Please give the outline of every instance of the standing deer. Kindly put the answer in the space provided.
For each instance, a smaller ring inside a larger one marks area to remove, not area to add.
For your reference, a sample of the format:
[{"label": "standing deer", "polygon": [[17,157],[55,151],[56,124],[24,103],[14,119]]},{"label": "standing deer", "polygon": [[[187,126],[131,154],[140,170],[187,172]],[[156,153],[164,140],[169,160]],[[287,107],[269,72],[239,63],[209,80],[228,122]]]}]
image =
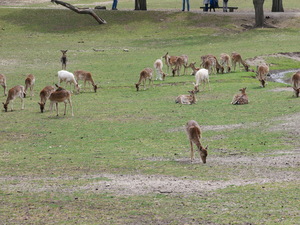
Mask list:
[{"label": "standing deer", "polygon": [[66,70],[67,58],[66,54],[68,50],[61,50],[62,54],[61,60],[62,66],[62,70]]},{"label": "standing deer", "polygon": [[86,82],[90,83],[91,84],[92,84],[94,92],[96,92],[98,87],[95,83],[92,77],[92,74],[89,72],[81,70],[78,70],[74,72],[74,74],[77,84],[79,79],[84,81],[84,89],[86,85]]},{"label": "standing deer", "polygon": [[6,96],[6,90],[7,86],[6,83],[6,79],[5,75],[1,74],[0,75],[0,84],[4,89],[4,96]]},{"label": "standing deer", "polygon": [[51,93],[50,97],[49,95],[50,105],[50,109],[52,112],[54,102],[56,105],[57,117],[58,115],[58,103],[63,102],[64,102],[65,106],[64,113],[64,115],[66,115],[66,111],[67,103],[69,103],[71,109],[72,115],[73,116],[74,116],[72,104],[71,99],[71,92],[57,85],[57,90]]},{"label": "standing deer", "polygon": [[26,96],[24,89],[24,86],[20,85],[17,85],[9,90],[8,93],[7,99],[5,103],[3,103],[3,107],[4,105],[5,112],[7,112],[8,106],[8,105],[11,101],[11,111],[13,111],[13,102],[18,96],[21,100],[22,105],[21,109],[24,109],[24,100],[23,100]]},{"label": "standing deer", "polygon": [[178,57],[175,62],[175,68],[171,70],[174,78],[176,71],[178,76],[180,75],[180,71],[185,62],[184,63],[184,59],[180,57]]},{"label": "standing deer", "polygon": [[202,82],[203,86],[203,92],[207,83],[210,91],[211,89],[210,90],[209,79],[209,73],[207,69],[201,68],[203,69],[198,70],[195,76],[196,83],[192,83],[194,84],[194,88],[195,92],[199,92],[200,90],[201,89],[199,87]]},{"label": "standing deer", "polygon": [[172,66],[175,66],[175,64],[177,60],[178,57],[176,56],[170,56],[168,53],[168,52],[162,57],[165,61],[166,66],[167,64],[167,70],[168,74],[169,72],[170,67],[172,71]]},{"label": "standing deer", "polygon": [[42,114],[44,111],[45,105],[47,100],[50,96],[55,90],[56,89],[52,86],[47,86],[41,90],[40,93],[40,102],[37,103],[40,105],[40,108]]},{"label": "standing deer", "polygon": [[189,75],[195,75],[200,68],[196,67],[195,66],[196,62],[192,62],[194,63],[191,63],[187,66],[184,65],[185,69],[190,68],[191,68],[193,72]]},{"label": "standing deer", "polygon": [[140,73],[140,77],[138,83],[135,84],[137,91],[139,91],[139,87],[142,82],[144,89],[145,90],[146,88],[146,81],[148,78],[149,82],[149,86],[152,83],[153,86],[153,70],[150,68],[147,68],[143,69]]},{"label": "standing deer", "polygon": [[161,59],[157,59],[154,63],[154,65],[153,65],[156,71],[156,80],[165,80],[165,77],[168,75],[164,73],[162,69],[163,67],[163,63]]},{"label": "standing deer", "polygon": [[299,71],[294,74],[293,75],[291,79],[292,83],[292,84],[294,91],[296,97],[299,97],[300,87],[300,71]]},{"label": "standing deer", "polygon": [[257,67],[257,72],[256,72],[258,80],[259,80],[263,88],[264,86],[265,88],[267,76],[269,72],[269,66],[265,64],[258,66]]},{"label": "standing deer", "polygon": [[192,120],[189,121],[188,121],[185,127],[190,142],[191,152],[190,157],[191,155],[191,163],[194,159],[194,154],[193,145],[194,143],[197,147],[197,151],[199,151],[200,157],[203,163],[205,164],[208,153],[207,151],[208,147],[207,145],[204,149],[200,141],[201,137],[201,130],[199,125],[196,121]]},{"label": "standing deer", "polygon": [[[223,65],[224,71],[225,72],[229,73],[231,71],[230,62],[230,57],[229,55],[225,53],[221,53],[220,58],[220,63],[222,67]],[[228,69],[225,69],[226,68]]]},{"label": "standing deer", "polygon": [[30,90],[30,95],[31,97],[34,96],[33,89],[35,82],[35,76],[31,74],[30,74],[26,77],[25,82],[25,93],[27,94],[28,87]]},{"label": "standing deer", "polygon": [[238,53],[233,52],[231,55],[232,66],[233,66],[234,71],[236,70],[236,66],[237,62],[239,64],[239,68],[240,68],[240,64],[242,64],[247,72],[249,71],[249,65],[247,65],[247,63],[243,60],[242,59],[241,55]]},{"label": "standing deer", "polygon": [[246,91],[246,87],[244,88],[242,88],[238,90],[242,92],[238,94],[237,94],[234,96],[232,101],[231,104],[236,105],[240,105],[247,104],[249,103],[248,98],[248,97],[245,91]]}]

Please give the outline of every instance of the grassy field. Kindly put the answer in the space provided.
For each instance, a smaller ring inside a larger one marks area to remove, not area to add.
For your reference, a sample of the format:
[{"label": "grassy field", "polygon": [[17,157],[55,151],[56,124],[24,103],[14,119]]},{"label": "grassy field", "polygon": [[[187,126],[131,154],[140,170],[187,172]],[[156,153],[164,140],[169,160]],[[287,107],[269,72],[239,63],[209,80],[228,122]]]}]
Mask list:
[{"label": "grassy field", "polygon": [[[194,105],[175,105],[175,98],[193,88],[194,77],[189,75],[174,77],[168,76],[165,81],[154,81],[154,87],[137,92],[134,85],[138,81],[139,73],[144,67],[152,67],[155,60],[168,52],[172,55],[188,54],[190,62],[196,61],[199,66],[200,55],[239,52],[245,60],[261,55],[271,66],[271,70],[292,69],[299,68],[299,61],[274,55],[280,52],[297,52],[299,47],[299,17],[282,18],[274,17],[270,21],[277,29],[246,29],[240,25],[253,23],[251,15],[223,15],[195,13],[165,12],[104,11],[99,13],[109,24],[100,26],[89,16],[75,14],[67,10],[43,9],[22,9],[0,8],[0,72],[6,75],[9,88],[23,83],[28,73],[36,75],[35,96],[25,98],[25,110],[20,110],[20,100],[15,100],[13,112],[0,112],[1,127],[0,224],[225,224],[297,224],[299,220],[299,142],[297,134],[300,107],[288,84],[269,82],[266,88],[260,87],[252,72],[239,71],[211,76],[211,91],[206,90],[197,95],[198,102]],[[68,71],[81,69],[90,71],[100,88],[96,94],[87,88],[77,95],[73,95],[74,117],[67,110],[67,116],[63,116],[63,105],[59,105],[60,116],[47,110],[43,115],[39,111],[39,92],[43,87],[57,83],[57,72],[60,68],[61,49],[68,49]],[[209,145],[209,154],[205,166],[198,159],[191,164],[189,157],[189,144],[184,131],[184,124],[191,119],[197,120],[202,127],[203,145]],[[247,87],[250,104],[242,106],[230,105],[233,95],[242,87]],[[119,1],[120,8],[130,7],[131,1]],[[242,1],[240,8],[249,9],[247,1]],[[160,8],[164,8],[172,1],[165,1]],[[0,91],[2,103],[7,100]],[[45,6],[49,3],[44,3],[32,6]],[[293,122],[288,118],[297,118]]]}]

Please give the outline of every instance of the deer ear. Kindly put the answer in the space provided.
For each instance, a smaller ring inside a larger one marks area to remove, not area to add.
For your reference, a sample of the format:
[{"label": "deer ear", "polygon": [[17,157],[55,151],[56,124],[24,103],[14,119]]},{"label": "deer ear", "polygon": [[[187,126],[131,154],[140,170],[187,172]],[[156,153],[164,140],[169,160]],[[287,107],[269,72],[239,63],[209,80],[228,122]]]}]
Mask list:
[{"label": "deer ear", "polygon": [[208,149],[208,145],[204,148],[207,150]]}]

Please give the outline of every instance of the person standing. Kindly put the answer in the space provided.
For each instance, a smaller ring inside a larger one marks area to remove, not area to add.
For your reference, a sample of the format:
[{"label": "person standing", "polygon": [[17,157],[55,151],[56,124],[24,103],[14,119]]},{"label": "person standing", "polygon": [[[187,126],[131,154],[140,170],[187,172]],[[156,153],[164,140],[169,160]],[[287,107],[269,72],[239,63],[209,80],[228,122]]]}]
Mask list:
[{"label": "person standing", "polygon": [[118,0],[113,0],[112,9],[113,10],[117,10],[117,8]]},{"label": "person standing", "polygon": [[227,10],[228,0],[223,0],[223,12],[227,12]]},{"label": "person standing", "polygon": [[190,10],[189,0],[183,0],[182,12],[183,11],[185,11],[185,1],[187,5],[187,11],[191,11]]},{"label": "person standing", "polygon": [[215,0],[210,0],[210,13],[212,8],[215,13]]},{"label": "person standing", "polygon": [[205,10],[207,13],[208,9],[208,5],[210,2],[210,0],[204,0],[203,3],[205,6],[204,12]]}]

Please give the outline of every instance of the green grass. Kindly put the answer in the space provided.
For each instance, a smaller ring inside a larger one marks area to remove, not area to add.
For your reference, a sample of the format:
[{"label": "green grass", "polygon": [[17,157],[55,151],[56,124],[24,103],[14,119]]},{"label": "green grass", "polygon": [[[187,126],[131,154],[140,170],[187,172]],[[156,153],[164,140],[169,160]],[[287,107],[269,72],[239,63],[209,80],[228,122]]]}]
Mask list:
[{"label": "green grass", "polygon": [[[20,111],[20,100],[15,100],[13,112],[0,112],[1,176],[0,204],[7,207],[0,207],[0,222],[15,224],[23,223],[92,224],[208,224],[249,224],[296,224],[299,181],[281,182],[229,187],[214,191],[204,191],[202,195],[173,195],[153,194],[130,196],[121,196],[110,193],[99,193],[78,188],[105,180],[106,176],[95,178],[81,178],[101,174],[123,174],[164,175],[203,181],[231,181],[237,173],[247,170],[244,165],[218,164],[217,157],[228,157],[234,155],[249,157],[261,157],[285,150],[292,151],[300,145],[299,141],[287,142],[291,135],[284,131],[270,131],[270,127],[281,122],[275,119],[300,112],[299,99],[293,98],[291,92],[275,92],[270,90],[288,86],[270,82],[264,90],[251,72],[237,72],[211,76],[211,90],[197,94],[198,101],[196,105],[186,106],[174,104],[175,97],[192,89],[193,76],[167,77],[165,81],[155,81],[153,88],[136,92],[134,85],[138,80],[139,72],[146,67],[152,67],[154,61],[168,52],[172,55],[186,54],[199,65],[200,55],[239,52],[245,58],[282,52],[295,52],[299,45],[299,18],[292,19],[288,27],[277,29],[242,30],[234,17],[173,12],[100,11],[109,24],[99,26],[91,17],[77,14],[66,10],[38,9],[16,9],[0,8],[0,57],[1,73],[7,75],[8,88],[24,83],[26,75],[31,73],[36,76],[35,97],[25,99],[25,110]],[[69,109],[66,116],[62,115],[63,105],[59,105],[60,115],[47,111],[43,114],[38,111],[39,92],[44,86],[54,84],[57,80],[57,72],[60,68],[61,49],[68,49],[68,70],[84,69],[92,72],[94,79],[101,87],[96,94],[86,90],[72,97],[75,117],[71,117]],[[189,144],[183,129],[184,124],[191,119],[197,120],[203,126],[229,125],[244,124],[238,129],[216,130],[203,130],[203,145],[210,145],[207,166],[198,163],[189,163]],[[267,62],[271,64],[271,69],[299,68],[299,62],[290,59],[266,57]],[[234,106],[230,104],[232,97],[242,87],[246,87],[250,100],[250,105]],[[299,171],[299,167],[275,168],[271,171],[284,173]],[[31,191],[19,177],[31,180],[29,184],[35,186]],[[57,185],[56,191],[38,190]],[[93,48],[105,50],[96,53]],[[1,91],[1,101],[6,101]],[[161,7],[171,3],[167,0]],[[124,6],[132,4],[129,0]],[[248,1],[241,1],[246,6]],[[124,2],[119,2],[121,8]],[[122,50],[129,49],[129,53]]]}]

